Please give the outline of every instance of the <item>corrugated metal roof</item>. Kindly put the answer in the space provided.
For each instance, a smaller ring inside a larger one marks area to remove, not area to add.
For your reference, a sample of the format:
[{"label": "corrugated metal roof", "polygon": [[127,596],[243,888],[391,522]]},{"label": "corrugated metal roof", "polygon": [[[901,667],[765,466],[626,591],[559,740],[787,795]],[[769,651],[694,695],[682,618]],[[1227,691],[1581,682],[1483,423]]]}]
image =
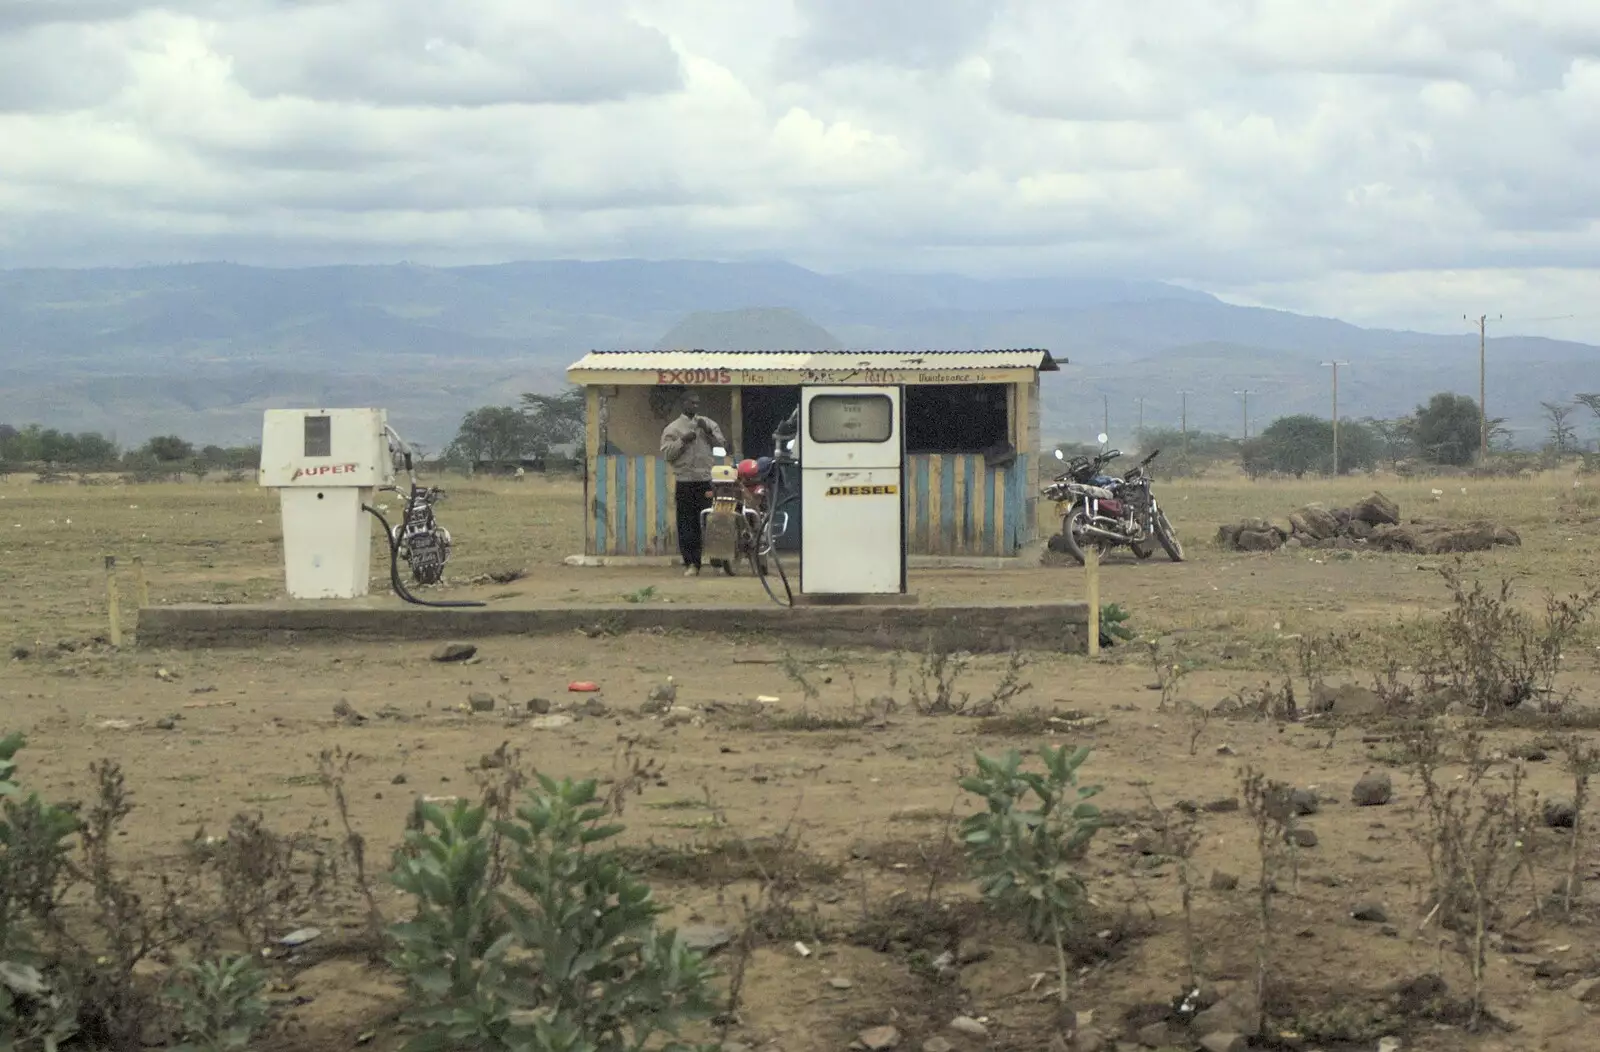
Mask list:
[{"label": "corrugated metal roof", "polygon": [[998,349],[994,350],[854,351],[801,351],[781,350],[737,351],[675,350],[659,351],[592,351],[570,366],[568,371],[640,371],[730,367],[752,370],[794,371],[809,369],[835,369],[856,367],[870,369],[998,369],[1031,368],[1046,372],[1060,371],[1057,362],[1046,349]]}]

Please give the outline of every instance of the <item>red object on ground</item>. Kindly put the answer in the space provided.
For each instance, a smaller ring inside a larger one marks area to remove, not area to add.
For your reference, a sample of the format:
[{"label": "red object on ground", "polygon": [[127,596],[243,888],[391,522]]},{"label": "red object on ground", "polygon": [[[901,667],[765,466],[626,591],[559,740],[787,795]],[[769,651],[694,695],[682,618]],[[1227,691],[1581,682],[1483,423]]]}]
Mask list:
[{"label": "red object on ground", "polygon": [[585,681],[576,681],[569,684],[569,692],[597,692],[600,688],[596,683]]}]

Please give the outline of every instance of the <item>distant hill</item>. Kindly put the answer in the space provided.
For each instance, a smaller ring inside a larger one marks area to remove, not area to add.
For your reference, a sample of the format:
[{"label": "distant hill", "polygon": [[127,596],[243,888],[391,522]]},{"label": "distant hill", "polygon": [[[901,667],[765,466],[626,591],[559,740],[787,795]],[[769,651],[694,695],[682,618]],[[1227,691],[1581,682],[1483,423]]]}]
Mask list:
[{"label": "distant hill", "polygon": [[813,351],[833,349],[843,346],[837,337],[796,311],[788,308],[755,308],[733,311],[692,313],[654,344],[656,350],[687,350],[732,351],[762,349]]},{"label": "distant hill", "polygon": [[[170,430],[203,442],[253,441],[268,406],[339,403],[385,405],[402,434],[438,449],[468,408],[560,386],[564,367],[588,350],[663,347],[907,348],[1047,347],[1071,363],[1045,380],[1045,424],[1052,435],[1083,438],[1098,431],[1108,397],[1114,432],[1131,434],[1141,396],[1147,424],[1178,424],[1181,390],[1189,390],[1190,427],[1237,433],[1241,425],[1237,390],[1250,389],[1252,431],[1285,412],[1328,412],[1330,355],[1352,363],[1341,371],[1341,410],[1351,415],[1396,415],[1441,389],[1477,395],[1477,338],[1362,329],[1339,321],[1226,304],[1207,294],[1158,283],[1113,280],[997,279],[867,272],[825,275],[783,262],[547,261],[450,268],[405,265],[268,269],[217,263],[120,269],[0,271],[0,421],[109,432],[127,445]],[[1600,347],[1507,336],[1489,341],[1490,407],[1532,438],[1542,434],[1540,404],[1600,387]]]}]

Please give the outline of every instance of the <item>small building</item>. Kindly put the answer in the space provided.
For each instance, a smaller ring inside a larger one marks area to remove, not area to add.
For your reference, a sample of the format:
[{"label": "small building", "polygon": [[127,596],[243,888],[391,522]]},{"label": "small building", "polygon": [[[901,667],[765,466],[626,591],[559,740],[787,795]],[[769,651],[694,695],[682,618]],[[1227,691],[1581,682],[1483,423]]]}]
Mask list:
[{"label": "small building", "polygon": [[[906,443],[906,515],[908,552],[913,555],[1010,556],[1036,538],[1034,464],[1039,442],[1039,373],[1060,371],[1057,361],[1044,349],[919,352],[641,351],[590,352],[567,369],[567,379],[586,391],[585,554],[591,556],[675,556],[674,478],[659,452],[661,431],[676,413],[682,392],[693,387],[701,397],[701,413],[720,423],[735,458],[772,455],[772,434],[798,404],[801,384],[902,385]],[[804,510],[792,519],[785,547],[796,547]]]}]

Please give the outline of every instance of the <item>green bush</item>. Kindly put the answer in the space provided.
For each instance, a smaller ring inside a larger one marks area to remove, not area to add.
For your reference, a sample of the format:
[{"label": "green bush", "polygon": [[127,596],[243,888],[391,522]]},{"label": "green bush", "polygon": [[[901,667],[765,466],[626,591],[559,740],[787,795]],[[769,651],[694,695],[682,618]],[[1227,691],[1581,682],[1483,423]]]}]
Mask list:
[{"label": "green bush", "polygon": [[1023,771],[1021,755],[1014,749],[997,759],[976,753],[977,773],[960,779],[961,788],[986,800],[987,808],[964,819],[959,831],[982,894],[991,906],[1020,914],[1034,938],[1051,938],[1057,952],[1061,1000],[1066,1001],[1068,974],[1065,950],[1066,933],[1080,920],[1087,898],[1086,886],[1070,864],[1081,857],[1101,823],[1099,809],[1087,801],[1102,787],[1078,785],[1078,769],[1091,753],[1087,746],[1074,750],[1066,746],[1040,748],[1045,772]]},{"label": "green bush", "polygon": [[167,988],[167,1001],[177,1010],[181,1040],[172,1052],[241,1052],[248,1049],[253,1037],[266,1022],[268,1010],[262,995],[267,981],[266,974],[253,958],[246,954],[190,963],[180,970]]},{"label": "green bush", "polygon": [[[658,928],[655,921],[664,910],[622,862],[617,850],[601,846],[621,832],[592,780],[557,782],[542,775],[515,820],[491,824],[486,807],[458,802],[450,809],[419,802],[420,827],[411,830],[397,855],[393,883],[416,898],[415,919],[390,928],[396,948],[391,960],[409,982],[417,1007],[407,1018],[423,1030],[407,1050],[510,1050],[538,1052],[638,1052],[660,1034],[675,1039],[682,1023],[712,1015],[710,969],[672,931]],[[492,887],[492,833],[497,830],[513,852],[506,871],[511,888]],[[660,1046],[664,1051],[690,1048],[674,1039]]]},{"label": "green bush", "polygon": [[36,793],[24,794],[16,779],[16,756],[26,742],[19,732],[0,739],[0,1047],[41,1048],[51,1052],[76,1033],[75,1006],[68,994],[58,989],[38,948],[30,920],[53,902],[53,894],[67,861],[68,841],[79,825],[71,811],[42,802]]}]

